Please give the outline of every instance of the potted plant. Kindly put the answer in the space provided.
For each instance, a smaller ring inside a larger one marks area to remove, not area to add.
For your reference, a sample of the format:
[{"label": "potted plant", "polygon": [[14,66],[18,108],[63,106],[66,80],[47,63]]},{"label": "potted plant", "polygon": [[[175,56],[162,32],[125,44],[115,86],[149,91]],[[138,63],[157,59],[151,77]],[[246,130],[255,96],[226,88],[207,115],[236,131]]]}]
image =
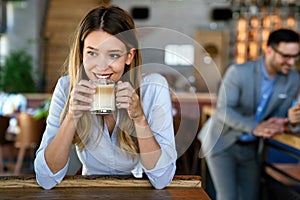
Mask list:
[{"label": "potted plant", "polygon": [[4,64],[0,66],[0,90],[1,90],[6,93],[32,93],[37,91],[37,88],[34,79],[32,67],[32,58],[30,54],[29,54],[24,50],[15,50],[17,51],[12,51],[4,60]]},{"label": "potted plant", "polygon": [[35,110],[35,111],[33,115],[33,118],[37,120],[42,119],[46,119],[48,117],[49,109],[51,101],[51,98],[47,99]]}]

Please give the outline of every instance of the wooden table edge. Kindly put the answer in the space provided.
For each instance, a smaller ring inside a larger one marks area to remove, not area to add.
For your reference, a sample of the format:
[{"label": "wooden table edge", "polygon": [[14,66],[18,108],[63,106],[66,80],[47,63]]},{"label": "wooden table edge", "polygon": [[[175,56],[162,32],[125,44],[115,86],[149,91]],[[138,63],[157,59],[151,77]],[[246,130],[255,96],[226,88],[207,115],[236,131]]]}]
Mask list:
[{"label": "wooden table edge", "polygon": [[[152,187],[148,179],[144,178],[140,179],[129,176],[93,176],[95,175],[89,176],[84,176],[79,175],[75,176],[66,176],[62,182],[55,187],[66,187],[64,188],[71,187],[129,187]],[[36,181],[35,176],[2,176],[0,179],[0,188],[21,188],[40,187]],[[201,180],[200,176],[175,176],[170,184],[166,188],[186,187],[187,188],[201,188]]]}]

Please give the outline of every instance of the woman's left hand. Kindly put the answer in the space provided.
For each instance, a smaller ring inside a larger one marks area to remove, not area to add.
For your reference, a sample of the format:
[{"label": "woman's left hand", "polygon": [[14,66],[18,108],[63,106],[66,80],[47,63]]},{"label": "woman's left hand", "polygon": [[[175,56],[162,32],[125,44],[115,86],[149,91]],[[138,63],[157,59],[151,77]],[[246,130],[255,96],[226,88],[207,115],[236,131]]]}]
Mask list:
[{"label": "woman's left hand", "polygon": [[139,121],[145,119],[144,113],[141,104],[140,99],[138,95],[135,91],[132,86],[129,82],[124,82],[120,81],[117,83],[116,90],[116,106],[119,110],[120,109],[122,108],[127,109],[129,117],[133,120],[135,121]]}]

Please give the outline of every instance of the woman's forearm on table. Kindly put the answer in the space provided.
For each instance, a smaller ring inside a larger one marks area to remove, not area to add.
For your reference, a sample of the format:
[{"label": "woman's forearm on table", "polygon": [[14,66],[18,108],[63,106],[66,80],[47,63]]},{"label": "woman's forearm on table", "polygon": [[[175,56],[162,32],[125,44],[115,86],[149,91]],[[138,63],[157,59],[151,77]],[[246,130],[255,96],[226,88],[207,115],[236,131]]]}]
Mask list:
[{"label": "woman's forearm on table", "polygon": [[66,164],[67,163],[72,143],[76,129],[76,125],[72,117],[73,116],[67,115],[56,135],[49,145],[46,147],[45,152],[45,159],[48,166],[50,170],[54,173],[55,173],[62,169]]}]

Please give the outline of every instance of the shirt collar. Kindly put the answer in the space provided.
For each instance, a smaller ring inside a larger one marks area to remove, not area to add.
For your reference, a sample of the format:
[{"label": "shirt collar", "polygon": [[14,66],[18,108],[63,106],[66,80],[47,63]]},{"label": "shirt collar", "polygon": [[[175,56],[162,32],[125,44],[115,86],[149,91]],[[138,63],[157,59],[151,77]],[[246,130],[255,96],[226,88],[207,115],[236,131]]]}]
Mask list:
[{"label": "shirt collar", "polygon": [[265,65],[263,64],[260,66],[262,67],[263,79],[269,81],[275,81],[277,78],[277,74],[274,78],[270,78],[266,69]]}]

